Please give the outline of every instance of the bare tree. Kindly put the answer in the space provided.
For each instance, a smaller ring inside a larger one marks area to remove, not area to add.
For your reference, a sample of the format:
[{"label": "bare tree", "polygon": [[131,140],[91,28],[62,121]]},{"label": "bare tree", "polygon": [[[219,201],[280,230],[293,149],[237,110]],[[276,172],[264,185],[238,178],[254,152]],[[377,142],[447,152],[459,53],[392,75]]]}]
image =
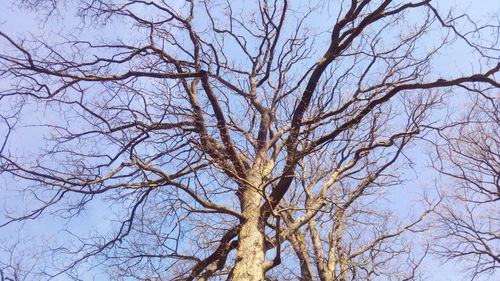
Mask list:
[{"label": "bare tree", "polygon": [[435,234],[437,242],[435,251],[446,260],[467,261],[467,270],[473,279],[482,275],[493,275],[500,266],[500,212],[498,208],[498,203],[500,199],[500,136],[499,131],[500,117],[498,97],[488,95],[480,91],[475,96],[471,97],[470,106],[462,117],[460,122],[453,123],[439,131],[440,140],[436,142],[436,152],[435,166],[453,186],[450,190],[444,193],[445,203],[437,212],[436,226],[438,230]]},{"label": "bare tree", "polygon": [[[418,144],[420,137],[436,128],[436,113],[454,97],[446,94],[456,89],[489,94],[500,87],[495,78],[500,69],[497,44],[498,24],[476,25],[465,16],[445,15],[429,1],[358,1],[293,3],[263,0],[250,3],[233,3],[229,1],[81,1],[72,1],[80,20],[77,29],[65,30],[44,40],[21,38],[0,30],[3,49],[0,60],[2,120],[4,133],[0,150],[0,166],[4,178],[10,177],[31,204],[7,211],[0,228],[52,214],[68,221],[65,231],[77,241],[53,248],[54,270],[44,269],[47,278],[65,277],[81,280],[80,265],[105,266],[111,279],[120,280],[370,280],[385,276],[392,280],[417,280],[418,267],[426,252],[418,254],[406,238],[422,230],[420,223],[434,207],[432,203],[424,206],[422,213],[409,220],[393,217],[383,194],[404,184],[403,174],[413,162],[405,153]],[[480,63],[481,71],[448,72],[443,74],[433,71],[433,58],[457,45],[464,44]],[[45,138],[41,152],[26,157],[15,148],[16,129],[30,123],[28,113],[34,111],[40,122],[31,121]],[[106,212],[108,229],[83,234],[68,222],[77,221],[93,203]],[[45,13],[53,18],[65,15],[52,0]],[[37,10],[37,1],[20,1],[23,5]]]},{"label": "bare tree", "polygon": [[0,253],[2,253],[2,257],[0,259],[0,281],[25,281],[40,278],[44,278],[44,276],[39,274],[38,270],[43,263],[43,257],[34,245],[30,243],[24,243],[17,239],[11,239],[7,240],[0,240]]}]

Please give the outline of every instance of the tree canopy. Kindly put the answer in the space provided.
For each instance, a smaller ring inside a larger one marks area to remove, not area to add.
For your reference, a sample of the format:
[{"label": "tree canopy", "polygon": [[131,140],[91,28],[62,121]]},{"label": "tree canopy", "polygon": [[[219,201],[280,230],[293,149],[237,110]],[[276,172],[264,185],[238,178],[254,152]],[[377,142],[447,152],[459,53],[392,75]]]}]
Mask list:
[{"label": "tree canopy", "polygon": [[458,7],[450,10],[440,1],[347,0],[343,1],[225,1],[95,0],[53,1],[23,0],[10,3],[22,11],[37,12],[42,34],[35,36],[0,27],[0,169],[4,201],[0,229],[28,235],[33,224],[54,220],[60,238],[39,244],[29,255],[15,249],[27,241],[7,243],[0,258],[1,280],[87,280],[100,275],[112,280],[232,280],[241,281],[286,280],[419,280],[427,275],[421,264],[430,254],[465,263],[469,277],[493,276],[498,271],[500,250],[499,191],[500,171],[498,89],[500,47],[498,18],[475,18]]}]

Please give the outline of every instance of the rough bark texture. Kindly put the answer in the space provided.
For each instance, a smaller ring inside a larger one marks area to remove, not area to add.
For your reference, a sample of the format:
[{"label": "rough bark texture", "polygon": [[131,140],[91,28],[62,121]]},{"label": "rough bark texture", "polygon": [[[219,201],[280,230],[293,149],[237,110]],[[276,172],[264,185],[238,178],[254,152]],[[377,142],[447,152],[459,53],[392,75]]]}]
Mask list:
[{"label": "rough bark texture", "polygon": [[242,225],[239,237],[239,243],[233,275],[233,280],[238,281],[260,281],[264,280],[264,240],[262,219],[260,215],[261,213],[261,205],[262,197],[258,190],[261,183],[261,177],[254,175],[249,176],[249,185],[245,190],[242,197],[242,206],[243,214],[246,220]]}]

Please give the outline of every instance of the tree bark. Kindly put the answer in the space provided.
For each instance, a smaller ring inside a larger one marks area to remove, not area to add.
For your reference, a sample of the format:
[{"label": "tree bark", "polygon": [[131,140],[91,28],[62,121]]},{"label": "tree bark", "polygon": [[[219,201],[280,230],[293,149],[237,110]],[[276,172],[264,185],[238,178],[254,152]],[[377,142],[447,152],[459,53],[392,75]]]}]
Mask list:
[{"label": "tree bark", "polygon": [[241,227],[239,238],[239,245],[237,251],[235,265],[233,273],[233,281],[264,281],[264,261],[265,257],[264,230],[263,222],[261,216],[261,205],[262,197],[259,190],[262,180],[261,174],[251,174],[248,178],[249,185],[244,190],[242,197],[242,213],[246,220]]}]

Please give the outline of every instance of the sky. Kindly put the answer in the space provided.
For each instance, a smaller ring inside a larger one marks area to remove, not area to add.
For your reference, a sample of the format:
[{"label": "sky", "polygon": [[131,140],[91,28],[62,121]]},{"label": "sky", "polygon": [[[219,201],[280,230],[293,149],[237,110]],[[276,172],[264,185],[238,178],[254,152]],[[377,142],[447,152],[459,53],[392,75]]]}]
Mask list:
[{"label": "sky", "polygon": [[[48,22],[43,31],[39,28],[41,23],[39,20],[35,20],[36,15],[28,11],[20,12],[13,8],[4,8],[0,13],[0,30],[13,35],[30,33],[36,36],[45,36],[55,33],[62,26],[67,26],[76,24],[75,19],[69,18],[64,19],[64,24],[52,25]],[[439,7],[454,6],[464,8],[471,17],[483,19],[500,14],[500,2],[495,0],[456,0],[452,1],[437,1]],[[429,280],[436,281],[461,280],[464,276],[460,272],[461,266],[449,263],[444,265],[434,258],[429,258],[425,264],[431,273]],[[36,128],[28,127],[26,128],[19,128],[13,140],[19,148],[24,150],[28,153],[36,151],[39,146],[43,141],[40,133]],[[452,67],[452,72],[459,73],[463,63],[470,64],[463,59],[469,55],[461,48],[457,48],[437,61],[436,70],[449,73]],[[78,231],[84,232],[93,227],[105,229],[106,223],[99,202],[87,209],[88,214],[85,222],[76,221],[72,227]],[[34,224],[26,224],[25,229],[32,233],[39,233],[47,237],[60,237],[65,235],[57,230],[62,226],[59,222],[52,221],[48,216]],[[12,202],[11,193],[0,191],[0,208],[3,204],[8,205],[25,204],[20,197]],[[410,200],[407,190],[412,188],[408,186],[396,194],[394,200],[400,203],[402,209],[410,205],[402,202]],[[5,228],[0,234],[0,241],[8,239],[12,241],[19,236],[15,228]],[[33,108],[38,114],[28,118],[32,121],[49,118],[58,118],[49,112],[43,115],[40,110]],[[110,31],[118,35],[127,31],[116,27],[109,27]],[[0,187],[5,189],[11,185],[15,185],[15,182],[0,182]],[[103,277],[97,276],[95,280],[107,280]],[[488,278],[476,280],[493,280]],[[425,159],[422,159],[422,164],[425,164]],[[46,31],[52,29],[52,33]],[[4,81],[0,81],[0,83],[7,83]],[[7,2],[13,3],[9,0]]]}]

